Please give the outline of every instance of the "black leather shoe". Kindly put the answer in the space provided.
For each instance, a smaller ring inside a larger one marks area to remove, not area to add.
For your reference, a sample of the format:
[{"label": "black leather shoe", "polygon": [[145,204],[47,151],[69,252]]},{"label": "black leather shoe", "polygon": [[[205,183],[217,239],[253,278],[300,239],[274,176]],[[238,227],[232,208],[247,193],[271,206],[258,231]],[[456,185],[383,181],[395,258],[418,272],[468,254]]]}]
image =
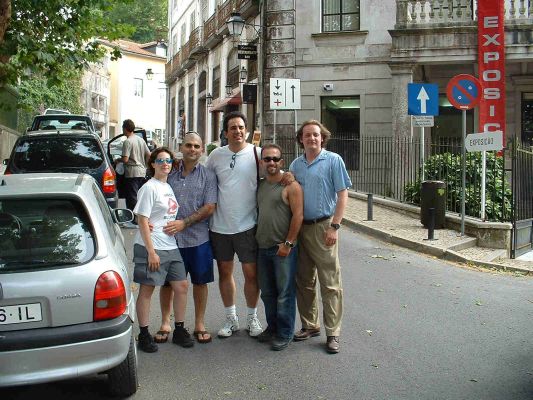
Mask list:
[{"label": "black leather shoe", "polygon": [[194,346],[194,342],[189,333],[185,328],[180,326],[175,329],[173,335],[172,341],[173,343],[185,348],[189,348]]},{"label": "black leather shoe", "polygon": [[158,347],[155,343],[153,338],[150,334],[144,335],[139,334],[138,339],[138,345],[139,349],[145,352],[149,353],[153,353],[158,351]]},{"label": "black leather shoe", "polygon": [[276,351],[280,351],[288,347],[288,346],[292,340],[292,338],[279,338],[277,337],[272,341],[271,350]]},{"label": "black leather shoe", "polygon": [[271,341],[274,337],[273,333],[267,327],[267,329],[257,336],[258,341],[262,343],[266,343]]},{"label": "black leather shoe", "polygon": [[297,341],[301,341],[309,339],[311,337],[315,337],[320,335],[320,330],[319,328],[313,329],[302,328],[302,329],[294,334],[294,340]]},{"label": "black leather shoe", "polygon": [[337,336],[328,336],[326,345],[328,353],[335,354],[339,352],[339,347],[340,349],[339,342],[339,337]]}]

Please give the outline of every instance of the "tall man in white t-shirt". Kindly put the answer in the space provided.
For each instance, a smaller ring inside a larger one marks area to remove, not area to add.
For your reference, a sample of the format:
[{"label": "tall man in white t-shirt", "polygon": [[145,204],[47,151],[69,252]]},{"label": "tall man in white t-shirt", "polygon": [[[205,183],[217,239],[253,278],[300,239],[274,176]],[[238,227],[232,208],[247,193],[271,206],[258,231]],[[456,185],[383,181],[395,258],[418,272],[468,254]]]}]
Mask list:
[{"label": "tall man in white t-shirt", "polygon": [[226,312],[225,324],[218,332],[218,336],[223,338],[231,336],[233,332],[239,329],[239,324],[235,304],[236,289],[233,274],[235,252],[241,261],[244,278],[244,293],[247,305],[247,329],[251,337],[256,337],[263,331],[257,316],[257,305],[259,297],[256,262],[257,254],[257,246],[255,238],[255,228],[257,221],[257,201],[258,161],[260,157],[260,149],[246,142],[246,116],[239,112],[230,112],[224,117],[223,128],[229,145],[215,149],[210,155],[206,165],[217,175],[218,195],[218,203],[210,223],[210,238],[219,273],[219,287]]}]

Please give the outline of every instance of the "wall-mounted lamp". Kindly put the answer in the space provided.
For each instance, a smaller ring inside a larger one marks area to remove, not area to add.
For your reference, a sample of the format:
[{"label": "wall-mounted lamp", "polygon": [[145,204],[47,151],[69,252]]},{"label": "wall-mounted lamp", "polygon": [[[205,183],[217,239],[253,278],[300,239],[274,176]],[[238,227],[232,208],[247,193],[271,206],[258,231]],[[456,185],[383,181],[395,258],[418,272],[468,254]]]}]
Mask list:
[{"label": "wall-mounted lamp", "polygon": [[153,73],[152,68],[148,68],[146,72],[146,76],[147,80],[152,80],[154,75],[154,71]]},{"label": "wall-mounted lamp", "polygon": [[227,97],[231,96],[232,92],[232,85],[228,83],[225,87],[226,89],[226,95]]},{"label": "wall-mounted lamp", "polygon": [[207,93],[206,98],[206,103],[209,108],[212,104],[213,100],[213,96],[209,93]]},{"label": "wall-mounted lamp", "polygon": [[241,83],[245,83],[247,80],[247,76],[248,72],[246,68],[243,65],[240,71],[240,81]]},{"label": "wall-mounted lamp", "polygon": [[234,37],[240,37],[245,25],[253,27],[255,31],[258,36],[260,35],[260,26],[255,25],[246,23],[239,12],[234,12],[226,22],[230,35]]}]

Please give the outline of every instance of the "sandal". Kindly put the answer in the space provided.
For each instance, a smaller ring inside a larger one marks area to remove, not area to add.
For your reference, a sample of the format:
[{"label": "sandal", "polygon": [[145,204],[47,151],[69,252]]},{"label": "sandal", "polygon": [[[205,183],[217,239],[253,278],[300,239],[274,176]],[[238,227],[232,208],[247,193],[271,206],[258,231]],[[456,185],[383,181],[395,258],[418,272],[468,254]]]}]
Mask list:
[{"label": "sandal", "polygon": [[155,343],[165,343],[167,342],[170,331],[159,330],[154,336],[154,339]]},{"label": "sandal", "polygon": [[[208,331],[202,330],[204,331],[194,331],[193,333],[196,339],[199,343],[208,343],[212,341],[212,337],[210,333]],[[207,339],[202,337],[205,335],[209,335],[209,337]]]}]

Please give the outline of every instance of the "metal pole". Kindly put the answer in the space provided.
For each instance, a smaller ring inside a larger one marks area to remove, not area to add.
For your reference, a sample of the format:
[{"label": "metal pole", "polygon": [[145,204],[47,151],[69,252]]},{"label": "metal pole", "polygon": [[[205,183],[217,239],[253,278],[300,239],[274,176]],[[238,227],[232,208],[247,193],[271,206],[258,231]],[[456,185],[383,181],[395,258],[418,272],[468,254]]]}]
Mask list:
[{"label": "metal pole", "polygon": [[[298,129],[298,123],[297,114],[297,110],[294,110],[294,127],[295,129],[294,134],[296,137],[296,133]],[[298,143],[298,139],[294,140],[294,158],[295,160],[298,156],[298,148],[299,144]]]},{"label": "metal pole", "polygon": [[421,181],[425,181],[425,170],[424,166],[425,162],[425,144],[424,146],[425,138],[425,128],[421,126],[421,138],[420,136],[421,142],[420,147],[421,173]]},{"label": "metal pole", "polygon": [[367,221],[373,221],[373,195],[372,193],[368,193],[367,196]]},{"label": "metal pole", "polygon": [[435,219],[435,208],[429,208],[428,211],[428,236],[427,240],[436,240],[434,239]]},{"label": "metal pole", "polygon": [[276,126],[277,118],[276,111],[274,108],[274,116],[273,133],[273,143],[276,143]]},{"label": "metal pole", "polygon": [[482,151],[482,164],[481,185],[481,217],[482,221],[486,221],[486,204],[485,206],[486,198],[486,151]]},{"label": "metal pole", "polygon": [[462,179],[461,202],[461,236],[465,236],[465,198],[466,176],[466,150],[465,146],[466,130],[466,110],[462,110]]}]

